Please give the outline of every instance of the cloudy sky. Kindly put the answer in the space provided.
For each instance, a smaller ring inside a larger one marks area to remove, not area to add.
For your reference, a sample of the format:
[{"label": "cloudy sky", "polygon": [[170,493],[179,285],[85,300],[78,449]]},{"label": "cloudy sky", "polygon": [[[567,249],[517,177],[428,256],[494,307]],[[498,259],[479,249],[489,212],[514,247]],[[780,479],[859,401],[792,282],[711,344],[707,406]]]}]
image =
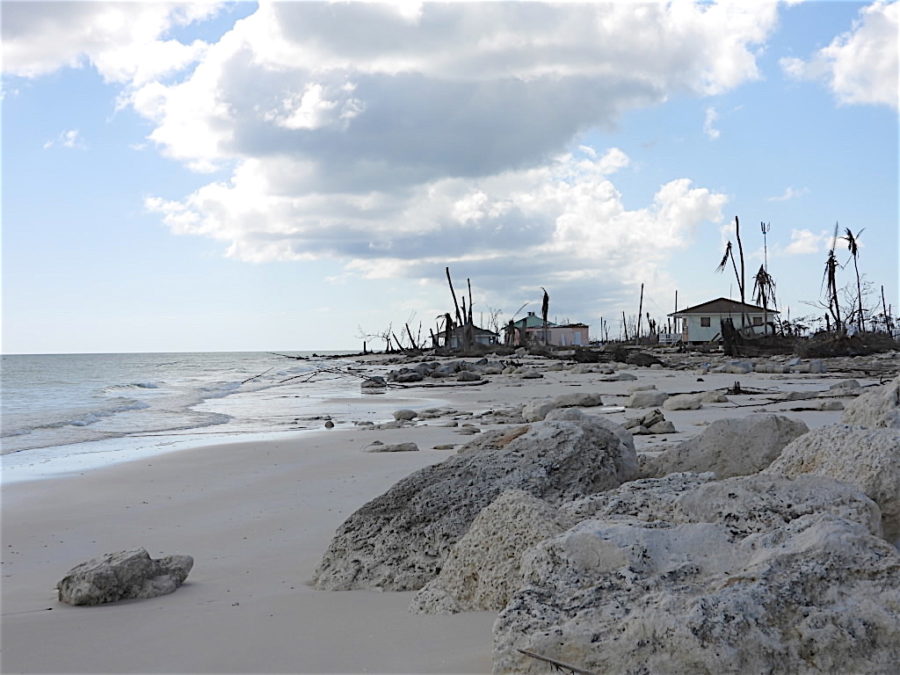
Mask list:
[{"label": "cloudy sky", "polygon": [[[425,332],[452,305],[443,272],[449,266],[459,289],[471,277],[477,318],[498,312],[501,319],[540,308],[541,286],[551,294],[550,318],[589,323],[598,338],[601,316],[618,336],[622,314],[635,315],[642,282],[645,308],[657,320],[679,308],[722,296],[740,298],[734,275],[714,272],[739,215],[749,278],[765,259],[761,221],[770,225],[765,248],[781,311],[792,316],[820,315],[822,271],[836,221],[860,237],[859,263],[874,306],[883,284],[888,303],[898,309],[898,3],[894,2],[444,3],[297,2],[201,3],[2,2],[3,352],[9,353],[304,349],[359,349],[364,335],[421,323]],[[856,288],[852,263],[839,272],[839,282]]]}]

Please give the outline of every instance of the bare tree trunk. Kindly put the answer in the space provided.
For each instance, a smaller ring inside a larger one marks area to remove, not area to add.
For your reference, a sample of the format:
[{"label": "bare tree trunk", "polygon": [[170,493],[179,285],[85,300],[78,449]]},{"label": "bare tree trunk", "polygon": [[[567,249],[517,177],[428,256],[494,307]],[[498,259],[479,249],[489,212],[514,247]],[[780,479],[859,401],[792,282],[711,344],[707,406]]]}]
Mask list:
[{"label": "bare tree trunk", "polygon": [[449,269],[449,267],[445,267],[445,270],[448,282],[450,288],[454,303],[458,325],[463,325],[463,320],[460,313],[460,309],[455,292],[453,286]]},{"label": "bare tree trunk", "polygon": [[414,339],[409,326],[407,322],[405,325],[407,333],[409,337],[411,343],[412,349],[417,350],[418,348],[417,344],[415,339]]},{"label": "bare tree trunk", "polygon": [[625,313],[623,310],[622,314],[623,324],[624,336],[624,340],[627,342],[629,338],[628,336],[627,323]]},{"label": "bare tree trunk", "polygon": [[644,282],[641,285],[639,306],[637,328],[636,339],[636,343],[639,343],[641,334],[641,328],[642,306],[643,302]]}]

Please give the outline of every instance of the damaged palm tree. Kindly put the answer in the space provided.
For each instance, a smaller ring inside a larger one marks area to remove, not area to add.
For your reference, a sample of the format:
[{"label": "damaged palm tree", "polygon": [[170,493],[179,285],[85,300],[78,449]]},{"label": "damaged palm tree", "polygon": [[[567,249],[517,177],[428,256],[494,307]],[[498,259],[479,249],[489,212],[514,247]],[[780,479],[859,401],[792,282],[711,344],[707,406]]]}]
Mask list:
[{"label": "damaged palm tree", "polygon": [[[745,292],[745,267],[743,251],[740,235],[739,218],[735,215],[735,232],[738,245],[740,264],[740,273],[738,269],[733,252],[733,247],[731,241],[728,241],[722,258],[716,269],[717,272],[723,272],[726,267],[729,260],[731,261],[739,291],[741,303],[746,303]],[[742,314],[742,324],[745,324],[745,316]]]},{"label": "damaged palm tree", "polygon": [[761,265],[754,278],[753,301],[763,308],[764,312],[763,325],[764,323],[764,331],[768,332],[768,309],[770,305],[777,310],[776,291],[776,285],[773,277],[769,274],[764,265]]},{"label": "damaged palm tree", "polygon": [[542,305],[541,311],[543,327],[543,341],[546,346],[549,342],[548,337],[548,323],[549,301],[549,293],[541,286],[543,292]]},{"label": "damaged palm tree", "polygon": [[861,332],[865,330],[863,300],[861,286],[861,281],[858,266],[859,245],[858,240],[859,236],[864,230],[859,230],[855,236],[849,228],[845,228],[845,233],[842,239],[847,242],[848,248],[853,260],[856,277],[858,297],[858,305],[856,321],[857,328]]},{"label": "damaged palm tree", "polygon": [[825,286],[828,300],[828,307],[834,319],[835,325],[835,330],[838,334],[842,333],[843,327],[841,319],[838,294],[837,280],[836,276],[839,265],[835,253],[835,249],[838,237],[838,223],[836,222],[832,241],[832,245],[828,253],[825,266],[825,272],[823,278],[823,286]]}]

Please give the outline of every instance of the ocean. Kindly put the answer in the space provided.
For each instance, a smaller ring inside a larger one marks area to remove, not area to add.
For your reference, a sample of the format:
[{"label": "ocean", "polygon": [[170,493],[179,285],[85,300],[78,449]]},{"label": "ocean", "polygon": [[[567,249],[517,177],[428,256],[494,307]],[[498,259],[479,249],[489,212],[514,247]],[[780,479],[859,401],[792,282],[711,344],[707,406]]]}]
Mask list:
[{"label": "ocean", "polygon": [[399,402],[391,392],[380,396],[362,393],[359,385],[363,374],[382,372],[376,367],[365,367],[353,361],[293,352],[288,355],[305,357],[302,361],[271,353],[250,352],[246,353],[81,354],[61,355],[3,355],[0,364],[0,467],[4,483],[70,473],[201,444],[276,437],[283,434],[323,428],[326,415],[339,426],[357,421],[388,419]]}]

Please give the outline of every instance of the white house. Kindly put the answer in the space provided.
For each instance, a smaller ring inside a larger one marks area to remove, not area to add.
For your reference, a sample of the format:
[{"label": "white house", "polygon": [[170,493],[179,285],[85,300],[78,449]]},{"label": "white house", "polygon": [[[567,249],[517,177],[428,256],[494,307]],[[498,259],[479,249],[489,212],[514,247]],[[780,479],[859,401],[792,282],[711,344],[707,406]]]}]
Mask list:
[{"label": "white house", "polygon": [[759,334],[774,333],[773,322],[779,313],[777,310],[765,308],[720,297],[720,298],[678,311],[667,315],[681,321],[681,338],[684,343],[700,343],[721,340],[720,321],[725,318],[731,318],[736,329],[744,328]]}]

